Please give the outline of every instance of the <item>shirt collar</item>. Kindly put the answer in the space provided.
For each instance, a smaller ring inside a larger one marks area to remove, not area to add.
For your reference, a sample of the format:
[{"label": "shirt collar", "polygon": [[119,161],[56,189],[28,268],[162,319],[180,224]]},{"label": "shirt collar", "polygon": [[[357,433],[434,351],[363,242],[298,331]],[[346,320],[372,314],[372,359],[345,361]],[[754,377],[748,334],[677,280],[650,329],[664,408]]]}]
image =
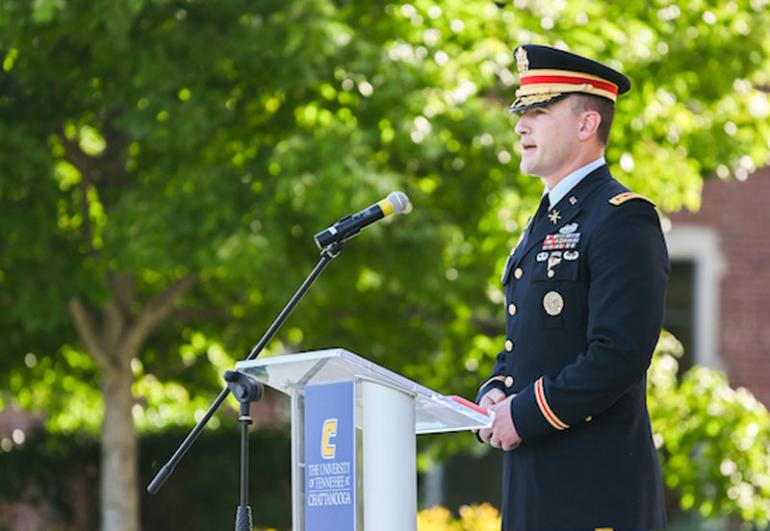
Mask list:
[{"label": "shirt collar", "polygon": [[550,190],[546,187],[544,193],[549,193],[549,209],[553,208],[562,198],[589,174],[596,169],[607,163],[603,155],[597,159],[570,173],[557,184],[554,188]]}]

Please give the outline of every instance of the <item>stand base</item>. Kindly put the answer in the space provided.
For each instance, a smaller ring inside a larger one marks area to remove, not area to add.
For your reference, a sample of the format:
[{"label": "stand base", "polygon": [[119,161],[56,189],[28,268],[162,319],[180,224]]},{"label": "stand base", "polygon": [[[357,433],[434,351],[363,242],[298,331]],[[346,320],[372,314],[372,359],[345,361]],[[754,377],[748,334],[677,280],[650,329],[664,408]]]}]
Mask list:
[{"label": "stand base", "polygon": [[235,531],[252,531],[253,528],[251,506],[245,505],[247,506],[239,505],[237,509],[236,516],[236,520]]}]

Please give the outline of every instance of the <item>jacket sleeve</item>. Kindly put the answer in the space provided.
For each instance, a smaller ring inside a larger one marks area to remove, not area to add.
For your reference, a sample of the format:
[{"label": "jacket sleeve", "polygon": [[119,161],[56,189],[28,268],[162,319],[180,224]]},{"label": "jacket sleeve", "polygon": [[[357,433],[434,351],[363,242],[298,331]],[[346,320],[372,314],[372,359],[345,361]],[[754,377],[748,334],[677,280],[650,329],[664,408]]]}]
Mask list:
[{"label": "jacket sleeve", "polygon": [[653,206],[644,201],[634,200],[613,208],[601,224],[586,248],[588,262],[587,325],[587,350],[579,354],[575,361],[556,374],[542,376],[519,393],[511,402],[511,415],[518,433],[524,440],[559,432],[609,408],[634,384],[644,380],[660,332],[669,270],[668,256],[658,217]]}]

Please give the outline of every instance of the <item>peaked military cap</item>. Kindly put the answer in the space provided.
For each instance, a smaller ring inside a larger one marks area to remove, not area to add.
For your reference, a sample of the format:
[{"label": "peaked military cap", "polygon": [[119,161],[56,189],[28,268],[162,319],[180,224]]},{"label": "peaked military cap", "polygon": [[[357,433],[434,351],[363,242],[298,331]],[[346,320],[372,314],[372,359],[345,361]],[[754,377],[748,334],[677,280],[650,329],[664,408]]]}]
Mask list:
[{"label": "peaked military cap", "polygon": [[520,87],[516,92],[516,99],[510,107],[510,112],[518,112],[550,104],[572,93],[583,93],[603,97],[615,102],[618,95],[627,92],[630,88],[630,80],[623,74],[600,63],[573,53],[546,46],[536,45],[523,45],[517,47],[514,54],[520,78]]}]

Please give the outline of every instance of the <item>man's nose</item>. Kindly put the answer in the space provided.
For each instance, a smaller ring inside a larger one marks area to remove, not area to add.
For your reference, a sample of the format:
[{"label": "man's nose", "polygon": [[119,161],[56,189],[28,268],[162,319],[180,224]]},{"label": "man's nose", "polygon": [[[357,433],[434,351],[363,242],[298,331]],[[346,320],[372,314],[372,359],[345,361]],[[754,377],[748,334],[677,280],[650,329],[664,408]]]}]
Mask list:
[{"label": "man's nose", "polygon": [[528,132],[529,132],[529,127],[526,120],[526,116],[521,116],[517,122],[515,126],[514,131],[520,136]]}]

